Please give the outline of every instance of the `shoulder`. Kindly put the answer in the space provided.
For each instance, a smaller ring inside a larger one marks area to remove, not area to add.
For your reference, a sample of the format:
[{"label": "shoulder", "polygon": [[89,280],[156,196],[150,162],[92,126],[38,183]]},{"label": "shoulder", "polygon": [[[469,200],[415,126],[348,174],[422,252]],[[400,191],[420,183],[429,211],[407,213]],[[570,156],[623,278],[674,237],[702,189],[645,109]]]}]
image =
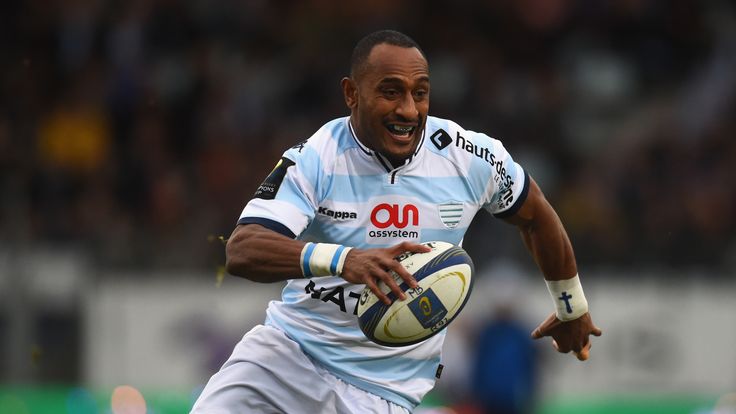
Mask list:
[{"label": "shoulder", "polygon": [[485,134],[466,129],[454,121],[430,116],[427,120],[426,137],[428,141],[427,146],[430,151],[450,159],[456,162],[469,162],[478,159],[492,165],[492,158],[496,157],[494,153],[498,152],[503,147],[500,141]]},{"label": "shoulder", "polygon": [[285,151],[284,157],[288,158],[295,162],[306,159],[307,160],[313,159],[321,164],[331,164],[338,155],[354,145],[347,123],[348,117],[340,117],[332,120],[326,123],[307,139],[298,143]]},{"label": "shoulder", "polygon": [[294,166],[288,174],[305,188],[312,188],[308,191],[315,191],[319,194],[323,194],[342,162],[343,155],[357,145],[352,137],[348,124],[348,117],[342,117],[327,122],[307,139],[291,147],[284,152],[282,158],[286,164]]}]

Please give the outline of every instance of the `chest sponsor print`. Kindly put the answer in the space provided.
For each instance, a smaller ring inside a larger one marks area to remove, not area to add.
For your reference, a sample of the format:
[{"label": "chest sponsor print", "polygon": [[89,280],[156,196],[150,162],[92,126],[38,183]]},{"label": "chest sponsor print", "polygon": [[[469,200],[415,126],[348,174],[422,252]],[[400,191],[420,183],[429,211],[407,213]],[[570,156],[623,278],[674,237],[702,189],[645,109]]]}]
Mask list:
[{"label": "chest sponsor print", "polygon": [[406,240],[419,240],[420,236],[420,209],[414,204],[409,202],[405,203],[394,203],[385,202],[378,203],[372,208],[366,236],[366,242],[373,244],[380,244],[391,243]]}]

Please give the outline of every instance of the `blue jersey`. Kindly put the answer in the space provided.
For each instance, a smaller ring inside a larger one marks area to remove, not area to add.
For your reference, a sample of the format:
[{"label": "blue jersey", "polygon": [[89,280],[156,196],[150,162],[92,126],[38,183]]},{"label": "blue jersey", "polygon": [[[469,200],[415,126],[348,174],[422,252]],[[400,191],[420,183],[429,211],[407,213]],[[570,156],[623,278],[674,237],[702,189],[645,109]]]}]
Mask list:
[{"label": "blue jersey", "polygon": [[[434,117],[428,117],[423,135],[414,154],[402,166],[394,167],[382,155],[371,150],[361,142],[345,116],[327,123],[306,141],[289,149],[244,209],[239,220],[239,224],[256,223],[290,237],[306,241],[334,243],[361,248],[389,247],[402,241],[421,242],[439,240],[459,245],[476,212],[483,209],[498,217],[510,216],[516,212],[526,198],[530,178],[511,157],[500,142],[483,134],[465,130],[454,122]],[[418,344],[397,348],[381,346],[368,340],[359,329],[356,315],[358,299],[364,285],[355,285],[335,276],[306,279],[297,273],[284,287],[281,301],[272,301],[268,306],[266,323],[282,329],[310,356],[345,381],[412,410],[434,385],[436,371],[440,362],[444,332]]]}]

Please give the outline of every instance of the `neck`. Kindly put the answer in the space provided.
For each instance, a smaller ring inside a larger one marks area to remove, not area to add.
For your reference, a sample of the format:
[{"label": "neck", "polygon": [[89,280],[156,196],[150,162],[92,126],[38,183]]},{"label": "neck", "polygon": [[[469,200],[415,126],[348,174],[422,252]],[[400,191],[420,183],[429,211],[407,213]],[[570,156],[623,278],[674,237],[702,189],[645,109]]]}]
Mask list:
[{"label": "neck", "polygon": [[403,158],[399,158],[388,156],[382,153],[381,154],[382,156],[387,159],[393,168],[397,168],[403,166],[408,158],[409,157]]}]

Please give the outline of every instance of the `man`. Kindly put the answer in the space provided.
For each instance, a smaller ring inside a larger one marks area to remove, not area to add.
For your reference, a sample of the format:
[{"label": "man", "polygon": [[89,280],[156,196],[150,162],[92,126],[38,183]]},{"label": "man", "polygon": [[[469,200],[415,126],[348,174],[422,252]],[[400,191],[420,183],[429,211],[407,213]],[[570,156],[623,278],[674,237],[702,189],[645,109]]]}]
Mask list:
[{"label": "man", "polygon": [[374,344],[361,333],[355,315],[360,292],[366,285],[386,303],[391,302],[377,287],[381,280],[402,300],[406,298],[391,275],[394,271],[412,288],[417,283],[394,258],[402,253],[428,251],[420,242],[440,239],[458,245],[477,210],[483,209],[517,226],[528,249],[544,275],[558,309],[533,332],[534,337],[552,336],[554,348],[563,353],[573,351],[581,361],[587,359],[590,347],[589,336],[602,333],[592,323],[580,284],[571,245],[560,221],[533,180],[514,162],[499,141],[464,129],[453,122],[428,116],[430,87],[428,63],[417,43],[396,31],[379,31],[365,37],[356,45],[351,62],[351,75],[340,82],[351,116],[330,121],[307,140],[287,150],[245,208],[227,244],[227,271],[261,283],[287,281],[280,300],[269,303],[266,321],[246,334],[220,371],[211,378],[194,407],[193,413],[403,413],[411,411],[433,386],[440,362],[440,352],[445,332],[412,346],[390,348]]}]

